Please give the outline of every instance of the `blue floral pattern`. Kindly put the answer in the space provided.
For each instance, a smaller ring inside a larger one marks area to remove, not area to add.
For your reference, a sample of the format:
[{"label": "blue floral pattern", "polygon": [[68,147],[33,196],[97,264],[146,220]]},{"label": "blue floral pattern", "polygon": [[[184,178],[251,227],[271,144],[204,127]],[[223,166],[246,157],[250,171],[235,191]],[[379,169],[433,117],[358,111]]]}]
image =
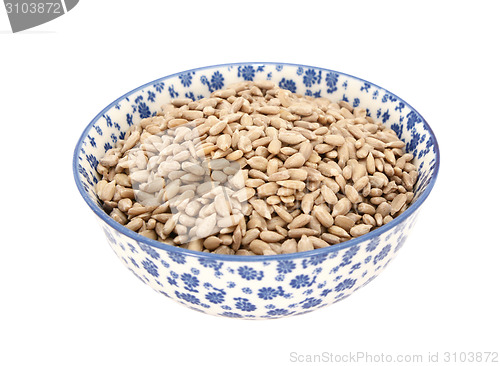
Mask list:
[{"label": "blue floral pattern", "polygon": [[[346,242],[333,247],[302,253],[272,257],[251,257],[239,258],[192,252],[167,246],[141,237],[129,235],[117,224],[99,219],[111,247],[126,267],[141,281],[167,297],[198,311],[231,318],[258,319],[276,318],[303,314],[344,299],[374,279],[394,258],[403,245],[418,213],[418,208],[406,212],[395,220],[396,225],[391,225],[377,235],[357,240],[354,245]],[[321,95],[333,100],[347,100],[366,109],[370,114],[392,128],[405,143],[407,149],[415,155],[420,174],[415,197],[420,198],[434,180],[439,165],[437,147],[432,133],[422,117],[410,106],[391,93],[371,83],[330,70],[298,65],[250,63],[246,64],[224,65],[188,71],[155,81],[125,96],[97,116],[86,130],[75,150],[74,169],[76,182],[81,193],[89,198],[91,207],[100,215],[94,188],[97,181],[97,162],[107,149],[112,148],[114,140],[142,118],[152,116],[166,101],[180,96],[199,99],[218,89],[237,81],[270,79],[290,91],[315,96]]]}]

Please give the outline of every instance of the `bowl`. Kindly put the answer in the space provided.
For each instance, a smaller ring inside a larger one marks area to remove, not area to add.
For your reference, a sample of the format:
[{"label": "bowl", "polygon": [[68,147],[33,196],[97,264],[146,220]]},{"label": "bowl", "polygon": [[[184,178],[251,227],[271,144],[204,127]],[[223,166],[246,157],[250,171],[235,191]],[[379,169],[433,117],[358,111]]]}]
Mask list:
[{"label": "bowl", "polygon": [[[415,109],[396,95],[370,82],[339,72],[318,67],[281,63],[234,63],[193,69],[154,80],[127,93],[104,108],[83,131],[74,151],[73,168],[76,185],[84,200],[96,216],[111,247],[123,264],[141,281],[167,297],[194,310],[218,316],[249,319],[279,318],[307,313],[344,299],[376,278],[397,255],[414,224],[421,205],[427,198],[435,182],[439,166],[439,153],[437,141],[429,125]],[[137,234],[113,220],[102,208],[93,189],[99,179],[96,169],[98,162],[105,152],[124,136],[128,128],[143,118],[151,116],[165,103],[174,98],[198,99],[239,80],[272,80],[281,87],[299,94],[326,97],[333,101],[344,100],[352,105],[365,108],[368,114],[393,129],[406,144],[406,151],[413,153],[419,174],[413,202],[407,210],[390,222],[362,236],[328,247],[305,252],[267,256],[237,256],[197,252],[164,244]]]}]

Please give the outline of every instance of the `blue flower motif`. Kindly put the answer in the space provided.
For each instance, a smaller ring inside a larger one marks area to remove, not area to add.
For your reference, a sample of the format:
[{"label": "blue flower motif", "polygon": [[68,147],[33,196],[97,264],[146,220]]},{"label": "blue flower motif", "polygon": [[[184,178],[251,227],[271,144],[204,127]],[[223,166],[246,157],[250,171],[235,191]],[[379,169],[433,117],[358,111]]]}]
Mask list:
[{"label": "blue flower motif", "polygon": [[[90,178],[86,170],[79,164],[78,168],[78,172],[86,179],[89,184],[91,184]],[[87,191],[88,193],[88,189],[86,189]]]},{"label": "blue flower motif", "polygon": [[185,286],[184,288],[189,291],[195,292],[199,292],[194,288],[198,287],[199,283],[199,280],[194,276],[188,273],[183,273],[181,276],[181,280],[184,282]]},{"label": "blue flower motif", "polygon": [[91,155],[86,155],[86,159],[89,164],[90,164],[93,169],[96,169],[98,164],[98,160],[97,159],[94,155],[90,154]]},{"label": "blue flower motif", "polygon": [[395,248],[394,252],[396,253],[397,252],[401,249],[404,243],[404,239],[407,239],[405,237],[403,240],[399,241],[396,247]]},{"label": "blue flower motif", "polygon": [[282,71],[283,67],[283,65],[276,65],[276,71]]},{"label": "blue flower motif", "polygon": [[365,247],[366,252],[371,252],[375,250],[379,244],[380,243],[380,239],[379,237],[375,237],[367,244],[366,249]]},{"label": "blue flower motif", "polygon": [[113,127],[111,126],[113,125],[111,119],[108,115],[104,114],[103,113],[103,117],[104,117],[106,121],[106,125],[109,127]]},{"label": "blue flower motif", "polygon": [[186,72],[188,73],[184,73],[180,75],[179,76],[180,81],[181,79],[181,83],[184,87],[188,87],[191,85],[192,81],[192,76],[190,72]]},{"label": "blue flower motif", "polygon": [[148,106],[144,102],[140,102],[138,105],[138,111],[141,118],[146,118],[151,116],[151,112]]},{"label": "blue flower motif", "polygon": [[290,314],[289,310],[285,309],[272,309],[267,312],[268,315],[273,316],[282,316]]},{"label": "blue flower motif", "polygon": [[223,294],[219,292],[210,292],[205,295],[205,299],[212,303],[217,304],[223,303],[225,299]]},{"label": "blue flower motif", "polygon": [[233,299],[238,302],[234,303],[236,308],[246,312],[251,312],[255,310],[256,310],[256,306],[251,303],[248,299],[239,297]]},{"label": "blue flower motif", "polygon": [[279,274],[281,275],[277,275],[275,278],[276,281],[284,281],[285,277],[283,274]]},{"label": "blue flower motif", "polygon": [[145,244],[138,242],[138,244],[142,251],[143,251],[149,255],[154,259],[159,259],[160,257],[160,256],[156,250],[152,247],[146,244]]},{"label": "blue flower motif", "polygon": [[394,131],[395,131],[398,138],[401,138],[402,132],[402,128],[403,128],[401,124],[399,124],[393,123],[395,124],[391,124],[390,128]]},{"label": "blue flower motif", "polygon": [[156,97],[156,94],[153,92],[148,90],[148,96],[147,100],[151,102],[154,102]]},{"label": "blue flower motif", "polygon": [[328,257],[328,259],[333,259],[337,257],[339,253],[339,251],[335,251],[335,252],[330,253]]},{"label": "blue flower motif", "polygon": [[174,278],[167,276],[166,278],[168,282],[171,286],[175,286],[178,287],[176,280]]},{"label": "blue flower motif", "polygon": [[361,268],[361,263],[359,262],[357,263],[350,267],[352,268],[350,269],[349,274],[351,274],[358,269]]},{"label": "blue flower motif", "polygon": [[133,118],[132,114],[127,113],[126,116],[126,121],[128,126],[134,125],[133,124]]},{"label": "blue flower motif", "polygon": [[302,274],[295,277],[295,278],[291,280],[290,285],[294,288],[298,289],[302,287],[307,287],[311,286],[311,283],[309,283],[309,276],[307,275]]},{"label": "blue flower motif", "polygon": [[372,258],[372,256],[369,256],[365,258],[364,263],[366,264],[370,262]]},{"label": "blue flower motif", "polygon": [[303,67],[301,66],[300,65],[297,69],[296,74],[300,76],[301,75],[303,74]]},{"label": "blue flower motif", "polygon": [[107,238],[109,240],[111,244],[116,245],[117,243],[115,238],[112,234],[108,229],[105,229],[104,231]]},{"label": "blue flower motif", "polygon": [[175,262],[181,264],[187,263],[186,262],[185,255],[180,253],[168,252],[168,256]]},{"label": "blue flower motif", "polygon": [[313,94],[314,99],[315,98],[321,98],[321,90],[319,90],[315,92]]},{"label": "blue flower motif", "polygon": [[258,297],[264,300],[270,300],[278,296],[283,295],[284,291],[280,286],[276,289],[275,289],[271,287],[264,287],[258,290]]},{"label": "blue flower motif", "polygon": [[164,260],[162,258],[160,262],[165,268],[169,268],[170,266],[171,265]]},{"label": "blue flower motif", "polygon": [[360,90],[361,91],[366,91],[368,94],[370,87],[371,89],[371,85],[370,84],[365,82],[364,84],[365,85],[361,87]]},{"label": "blue flower motif", "polygon": [[284,274],[292,272],[296,267],[296,265],[293,261],[289,260],[285,260],[281,261],[278,261],[277,269],[278,273]]},{"label": "blue flower motif", "polygon": [[316,266],[324,262],[327,258],[327,254],[321,254],[317,255],[311,256],[308,262],[311,265]]},{"label": "blue flower motif", "polygon": [[223,262],[218,262],[214,260],[210,259],[203,258],[199,258],[198,260],[201,265],[206,268],[211,268],[215,270],[220,270],[223,264]]},{"label": "blue flower motif", "polygon": [[420,118],[418,116],[415,111],[410,111],[406,116],[408,120],[407,122],[407,126],[408,130],[409,130],[413,129],[415,125],[422,122]]},{"label": "blue flower motif", "polygon": [[159,277],[158,268],[152,261],[147,258],[141,262],[144,268],[150,274],[155,277]]},{"label": "blue flower motif", "polygon": [[354,286],[357,280],[356,279],[348,278],[338,284],[335,288],[336,293],[337,292],[340,292],[351,288]]},{"label": "blue flower motif", "polygon": [[322,299],[318,299],[311,297],[309,298],[308,298],[302,302],[301,301],[302,307],[302,308],[307,309],[318,306],[318,305],[322,303],[323,300]]},{"label": "blue flower motif", "polygon": [[199,275],[200,273],[200,271],[196,268],[191,268],[191,273],[193,273],[195,275]]},{"label": "blue flower motif", "polygon": [[164,88],[164,85],[166,85],[162,82],[157,82],[159,83],[155,83],[153,86],[158,93],[162,92]]},{"label": "blue flower motif", "polygon": [[318,75],[317,77],[316,72],[314,69],[307,69],[303,77],[303,82],[306,87],[311,87],[313,83],[314,85],[318,79]]},{"label": "blue flower motif", "polygon": [[356,255],[359,249],[359,244],[358,246],[354,246],[348,249],[344,254],[342,259],[343,259],[342,263],[339,265],[344,266],[348,265],[351,263],[351,259]]},{"label": "blue flower motif", "polygon": [[216,90],[221,89],[224,85],[224,78],[222,74],[218,71],[217,71],[212,75],[211,80],[211,84],[213,89]]},{"label": "blue flower motif", "polygon": [[383,95],[382,102],[385,103],[388,101],[394,102],[398,99],[392,95],[387,93]]},{"label": "blue flower motif", "polygon": [[177,291],[175,291],[175,295],[180,299],[196,305],[198,305],[200,304],[200,300],[198,298],[191,294],[187,293],[181,293]]},{"label": "blue flower motif", "polygon": [[296,91],[296,86],[295,82],[291,79],[288,79],[282,78],[278,85],[279,85],[280,88],[289,90],[290,92],[295,93]]},{"label": "blue flower motif", "polygon": [[326,85],[328,86],[327,93],[331,94],[337,90],[337,85],[336,87],[338,80],[338,74],[333,72],[328,72],[325,77]]},{"label": "blue flower motif", "polygon": [[238,273],[243,279],[250,280],[255,280],[255,279],[260,281],[263,277],[263,272],[261,271],[257,272],[257,271],[247,266],[243,266],[238,268]]},{"label": "blue flower motif", "polygon": [[413,153],[415,150],[417,145],[418,145],[420,138],[420,134],[418,133],[414,130],[412,130],[412,139],[406,145],[406,151],[411,152]]},{"label": "blue flower motif", "polygon": [[385,110],[387,111],[383,113],[385,114],[382,114],[382,121],[385,123],[390,117],[389,110]]},{"label": "blue flower motif", "polygon": [[373,262],[375,266],[379,261],[383,260],[386,256],[387,256],[391,249],[391,245],[389,244],[387,244],[380,252],[380,253],[375,256]]},{"label": "blue flower motif", "polygon": [[330,289],[325,289],[321,292],[320,296],[325,297],[334,290]]},{"label": "blue flower motif", "polygon": [[134,258],[130,257],[127,258],[131,261],[131,262],[136,268],[140,268],[138,264],[136,262]]},{"label": "blue flower motif", "polygon": [[244,80],[251,81],[255,76],[255,71],[254,67],[250,65],[245,65],[247,66],[239,66],[238,69],[238,77],[243,77]]},{"label": "blue flower motif", "polygon": [[177,98],[179,95],[175,90],[173,85],[172,85],[168,87],[168,90],[171,98]]},{"label": "blue flower motif", "polygon": [[248,294],[252,294],[253,292],[249,287],[245,287],[241,289],[243,293]]},{"label": "blue flower motif", "polygon": [[243,318],[243,316],[237,313],[226,311],[218,315],[226,316],[224,317],[237,318]]}]

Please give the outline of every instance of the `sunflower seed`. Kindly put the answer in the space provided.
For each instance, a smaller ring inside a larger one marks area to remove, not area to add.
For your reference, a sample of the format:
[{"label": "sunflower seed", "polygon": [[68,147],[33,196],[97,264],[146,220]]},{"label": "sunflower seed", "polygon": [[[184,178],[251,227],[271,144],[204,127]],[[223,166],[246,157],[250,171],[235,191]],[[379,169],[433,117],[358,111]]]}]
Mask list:
[{"label": "sunflower seed", "polygon": [[285,160],[284,165],[287,168],[299,168],[303,166],[305,162],[305,160],[304,156],[300,153],[296,153],[291,156]]},{"label": "sunflower seed", "polygon": [[365,234],[369,232],[372,226],[370,225],[363,224],[359,224],[352,227],[349,232],[353,237],[358,237]]},{"label": "sunflower seed", "polygon": [[323,226],[328,228],[334,224],[334,220],[332,216],[323,206],[319,205],[313,207],[313,213],[316,218]]},{"label": "sunflower seed", "polygon": [[311,241],[308,236],[304,235],[302,235],[297,245],[297,250],[298,252],[302,252],[312,250],[314,249],[314,247]]}]

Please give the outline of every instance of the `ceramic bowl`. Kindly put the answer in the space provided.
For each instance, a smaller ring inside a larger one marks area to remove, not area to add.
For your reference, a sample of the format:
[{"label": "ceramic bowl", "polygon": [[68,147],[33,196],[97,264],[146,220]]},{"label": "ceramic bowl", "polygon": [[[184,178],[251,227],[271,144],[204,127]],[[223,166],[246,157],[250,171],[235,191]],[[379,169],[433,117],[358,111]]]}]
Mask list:
[{"label": "ceramic bowl", "polygon": [[[326,306],[344,299],[376,278],[395,257],[403,245],[414,223],[421,206],[428,196],[436,180],[439,164],[439,153],[436,138],[424,118],[406,102],[392,93],[370,82],[339,72],[316,67],[281,63],[238,63],[205,67],[177,73],[148,83],[129,92],[108,105],[86,127],[75,148],[73,166],[76,184],[84,200],[97,217],[111,247],[123,264],[140,280],[161,294],[197,311],[219,316],[252,319],[275,318],[303,314]],[[102,209],[93,189],[99,178],[96,169],[99,160],[126,132],[130,126],[155,113],[161,105],[173,98],[187,97],[197,99],[208,96],[212,92],[237,81],[271,79],[281,87],[300,94],[329,98],[334,101],[343,100],[366,109],[369,115],[393,129],[406,144],[406,150],[414,154],[419,173],[414,202],[406,211],[389,223],[363,236],[332,246],[307,252],[269,256],[231,256],[197,252],[164,244],[139,235],[114,221]]]}]

